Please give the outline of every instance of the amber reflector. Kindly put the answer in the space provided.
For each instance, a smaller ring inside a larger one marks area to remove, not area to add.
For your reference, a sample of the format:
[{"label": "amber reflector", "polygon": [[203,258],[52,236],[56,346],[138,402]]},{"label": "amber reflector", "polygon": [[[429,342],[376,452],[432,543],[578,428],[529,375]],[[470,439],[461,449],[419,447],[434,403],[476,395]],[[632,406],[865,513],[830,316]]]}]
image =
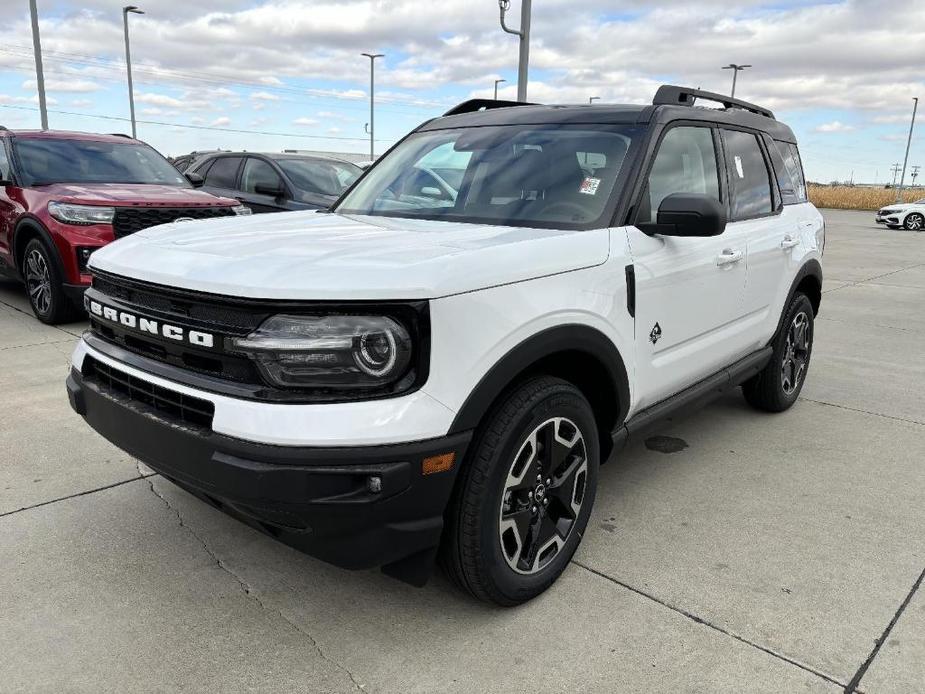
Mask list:
[{"label": "amber reflector", "polygon": [[422,467],[422,473],[425,475],[447,471],[452,468],[455,460],[455,452],[447,453],[428,457],[423,460]]}]

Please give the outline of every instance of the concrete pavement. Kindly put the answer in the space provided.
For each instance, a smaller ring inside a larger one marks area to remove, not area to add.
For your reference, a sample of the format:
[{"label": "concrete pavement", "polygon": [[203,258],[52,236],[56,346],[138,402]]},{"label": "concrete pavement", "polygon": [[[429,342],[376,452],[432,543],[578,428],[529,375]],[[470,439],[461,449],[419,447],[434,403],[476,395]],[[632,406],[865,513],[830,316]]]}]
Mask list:
[{"label": "concrete pavement", "polygon": [[666,439],[637,443],[603,468],[594,515],[573,564],[548,594],[515,610],[495,610],[460,595],[440,576],[420,591],[371,572],[343,572],[280,545],[195,500],[96,436],[68,407],[63,386],[67,356],[81,325],[50,328],[33,320],[16,285],[0,282],[0,688],[9,691],[505,692],[771,692],[816,691],[925,692],[925,595],[919,588],[925,568],[925,397],[925,234],[878,229],[869,213],[827,212],[826,284],[811,368],[801,402],[781,416],[756,414],[735,393],[658,433]]}]

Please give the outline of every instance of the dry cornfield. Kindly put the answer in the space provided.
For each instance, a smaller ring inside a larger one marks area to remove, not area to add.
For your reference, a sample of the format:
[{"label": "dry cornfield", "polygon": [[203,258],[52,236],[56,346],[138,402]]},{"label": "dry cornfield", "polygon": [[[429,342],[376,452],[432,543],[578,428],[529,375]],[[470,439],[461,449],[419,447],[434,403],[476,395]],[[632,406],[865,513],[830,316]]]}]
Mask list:
[{"label": "dry cornfield", "polygon": [[[849,209],[858,210],[877,210],[889,204],[896,202],[896,190],[892,189],[855,186],[830,186],[809,184],[808,188],[809,196],[812,203],[819,208]],[[920,188],[904,191],[902,200],[909,202],[925,198],[925,192]]]}]

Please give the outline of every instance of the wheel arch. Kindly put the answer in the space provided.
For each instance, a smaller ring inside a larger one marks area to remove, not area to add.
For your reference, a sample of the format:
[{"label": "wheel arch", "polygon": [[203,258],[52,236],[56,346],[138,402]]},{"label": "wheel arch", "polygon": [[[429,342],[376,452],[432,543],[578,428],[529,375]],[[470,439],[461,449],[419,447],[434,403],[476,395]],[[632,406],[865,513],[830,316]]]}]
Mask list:
[{"label": "wheel arch", "polygon": [[22,259],[29,241],[35,238],[42,240],[48,248],[59,271],[63,275],[63,269],[57,247],[50,233],[38,219],[27,215],[18,221],[13,231],[12,244],[13,257],[16,269],[22,274]]},{"label": "wheel arch", "polygon": [[792,283],[781,311],[777,328],[774,335],[779,333],[788,308],[794,296],[798,291],[806,294],[812,305],[814,317],[818,315],[820,309],[823,277],[821,264],[814,258],[805,262],[797,273]]},{"label": "wheel arch", "polygon": [[547,329],[528,338],[512,349],[489,369],[466,399],[451,425],[449,434],[475,429],[505,394],[531,376],[542,375],[556,376],[574,384],[588,400],[592,407],[598,427],[601,446],[601,461],[605,461],[612,447],[612,432],[624,422],[629,408],[630,391],[625,363],[615,344],[601,331],[586,325],[570,324]]}]

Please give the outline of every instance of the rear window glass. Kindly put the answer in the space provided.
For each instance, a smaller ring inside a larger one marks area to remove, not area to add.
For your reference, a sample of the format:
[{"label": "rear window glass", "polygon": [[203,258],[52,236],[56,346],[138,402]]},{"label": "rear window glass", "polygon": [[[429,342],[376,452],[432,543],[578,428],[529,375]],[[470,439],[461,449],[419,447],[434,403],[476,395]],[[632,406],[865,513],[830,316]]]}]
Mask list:
[{"label": "rear window glass", "polygon": [[237,171],[241,160],[241,157],[219,157],[209,169],[205,179],[205,185],[213,187],[233,189],[235,185]]},{"label": "rear window glass", "polygon": [[[807,201],[807,195],[804,175],[801,160],[797,146],[795,144],[778,141],[774,141],[783,161],[784,166],[793,188],[795,198],[794,202],[801,203]],[[782,180],[780,184],[783,190],[784,184]],[[783,203],[787,204],[786,198]],[[780,175],[778,177],[780,181]]]}]

